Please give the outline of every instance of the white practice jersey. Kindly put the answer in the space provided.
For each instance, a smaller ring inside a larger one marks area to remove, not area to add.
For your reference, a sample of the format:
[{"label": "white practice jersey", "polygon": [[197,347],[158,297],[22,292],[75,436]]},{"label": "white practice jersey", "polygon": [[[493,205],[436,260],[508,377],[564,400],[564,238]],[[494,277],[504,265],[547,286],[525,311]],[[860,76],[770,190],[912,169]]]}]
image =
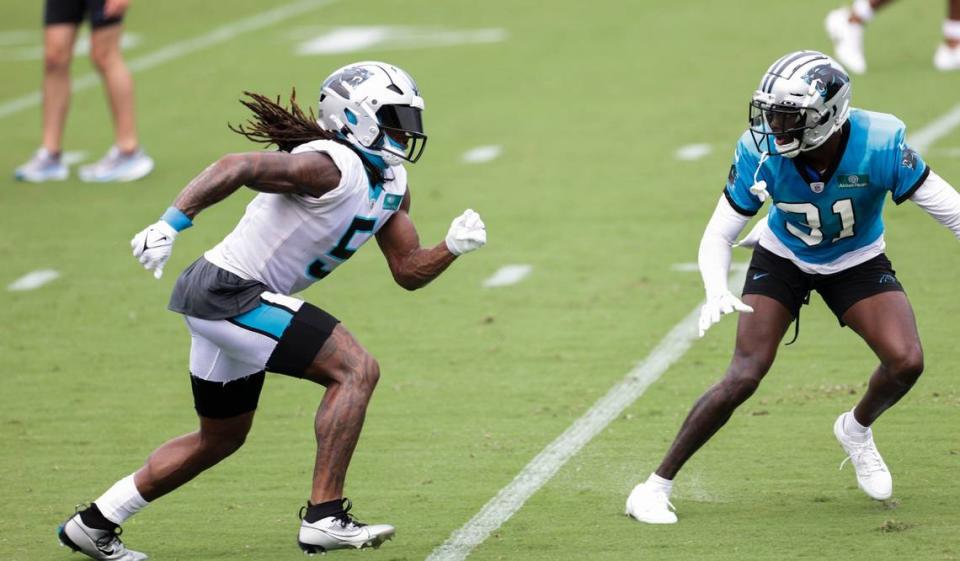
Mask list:
[{"label": "white practice jersey", "polygon": [[318,198],[308,195],[259,193],[249,204],[241,221],[223,241],[205,253],[205,258],[215,265],[246,279],[262,282],[272,291],[288,295],[298,292],[332,272],[382,227],[399,208],[407,189],[406,170],[402,165],[394,166],[385,171],[386,179],[381,188],[371,186],[360,157],[348,147],[334,141],[318,140],[295,147],[293,154],[315,151],[327,154],[340,170],[341,180],[336,188]]}]

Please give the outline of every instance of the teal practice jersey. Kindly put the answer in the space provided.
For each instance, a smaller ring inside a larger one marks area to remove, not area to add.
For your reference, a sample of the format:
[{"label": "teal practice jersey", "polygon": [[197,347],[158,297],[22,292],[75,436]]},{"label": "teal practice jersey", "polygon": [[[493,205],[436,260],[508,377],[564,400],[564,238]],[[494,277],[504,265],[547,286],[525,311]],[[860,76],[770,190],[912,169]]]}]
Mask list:
[{"label": "teal practice jersey", "polygon": [[887,193],[898,204],[908,199],[927,177],[929,168],[919,155],[905,144],[905,124],[892,115],[853,109],[841,132],[840,158],[822,176],[798,160],[774,154],[763,160],[748,130],[739,140],[724,192],[728,202],[741,214],[754,216],[763,203],[749,190],[755,179],[765,181],[773,203],[767,219],[770,230],[799,260],[813,264],[830,263],[849,253],[875,242],[883,233],[882,211]]}]

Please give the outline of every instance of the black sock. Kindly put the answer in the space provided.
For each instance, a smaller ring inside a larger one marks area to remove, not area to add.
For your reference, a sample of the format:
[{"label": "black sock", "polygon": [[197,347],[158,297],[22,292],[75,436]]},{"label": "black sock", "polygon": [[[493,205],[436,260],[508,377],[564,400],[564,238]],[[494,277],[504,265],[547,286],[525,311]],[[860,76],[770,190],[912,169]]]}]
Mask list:
[{"label": "black sock", "polygon": [[82,521],[86,526],[97,529],[109,531],[113,531],[118,525],[105,518],[95,503],[94,503],[79,513]]},{"label": "black sock", "polygon": [[336,515],[344,512],[343,503],[343,499],[338,499],[314,505],[308,501],[307,508],[303,520],[309,523],[312,523],[327,517]]}]

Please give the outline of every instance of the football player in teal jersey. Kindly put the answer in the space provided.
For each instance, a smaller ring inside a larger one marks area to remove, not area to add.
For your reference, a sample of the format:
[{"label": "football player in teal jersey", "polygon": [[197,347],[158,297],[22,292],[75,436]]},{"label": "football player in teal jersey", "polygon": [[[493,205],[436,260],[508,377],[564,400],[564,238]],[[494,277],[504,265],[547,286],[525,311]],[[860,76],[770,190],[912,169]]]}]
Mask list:
[{"label": "football player in teal jersey", "polygon": [[[960,237],[960,195],[931,169],[905,142],[905,125],[892,115],[851,108],[851,83],[845,70],[831,58],[816,51],[798,51],[783,56],[767,69],[750,103],[749,128],[739,140],[725,188],[703,236],[698,259],[707,294],[699,322],[700,336],[725,314],[740,311],[735,353],[723,378],[698,399],[658,469],[628,495],[626,513],[646,523],[673,523],[678,520],[669,499],[674,477],[687,460],[728,420],[736,408],[753,394],[773,362],[778,346],[812,290],[818,291],[842,325],[850,326],[874,351],[880,361],[863,396],[851,411],[842,413],[834,424],[834,433],[854,467],[860,488],[873,499],[884,500],[892,495],[892,477],[875,444],[870,425],[909,391],[923,370],[923,354],[912,309],[884,249],[882,210],[888,194],[898,204],[911,199]],[[751,217],[757,213],[767,198],[772,202],[769,214],[740,244],[754,249],[741,301],[728,290],[727,279],[732,245]]]}]

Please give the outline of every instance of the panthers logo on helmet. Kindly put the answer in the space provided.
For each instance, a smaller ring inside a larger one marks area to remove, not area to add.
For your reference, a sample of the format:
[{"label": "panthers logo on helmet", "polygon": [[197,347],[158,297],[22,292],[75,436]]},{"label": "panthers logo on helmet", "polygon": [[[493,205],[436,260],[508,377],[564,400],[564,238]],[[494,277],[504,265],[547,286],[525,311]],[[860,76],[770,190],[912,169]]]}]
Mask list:
[{"label": "panthers logo on helmet", "polygon": [[332,76],[324,83],[322,87],[329,87],[346,98],[350,98],[350,93],[346,88],[355,89],[371,77],[371,72],[363,66],[354,66],[347,68]]},{"label": "panthers logo on helmet", "polygon": [[813,85],[823,99],[830,99],[839,92],[841,88],[849,82],[849,77],[840,70],[829,64],[822,64],[811,69],[801,78],[807,83]]}]

